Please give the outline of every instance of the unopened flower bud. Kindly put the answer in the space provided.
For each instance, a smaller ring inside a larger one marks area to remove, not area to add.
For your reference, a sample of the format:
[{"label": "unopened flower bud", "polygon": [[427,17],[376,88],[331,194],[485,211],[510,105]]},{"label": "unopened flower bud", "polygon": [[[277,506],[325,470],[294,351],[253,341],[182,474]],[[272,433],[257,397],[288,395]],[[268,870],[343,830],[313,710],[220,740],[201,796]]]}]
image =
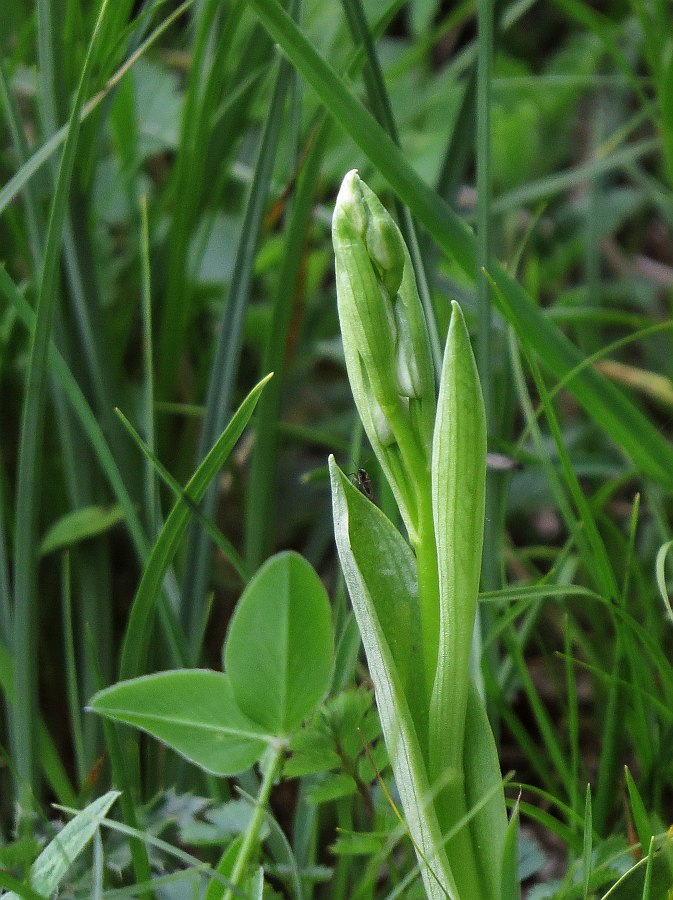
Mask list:
[{"label": "unopened flower bud", "polygon": [[422,392],[421,378],[418,367],[418,363],[406,313],[403,303],[398,299],[394,307],[397,330],[396,368],[399,393],[406,397],[420,397]]}]

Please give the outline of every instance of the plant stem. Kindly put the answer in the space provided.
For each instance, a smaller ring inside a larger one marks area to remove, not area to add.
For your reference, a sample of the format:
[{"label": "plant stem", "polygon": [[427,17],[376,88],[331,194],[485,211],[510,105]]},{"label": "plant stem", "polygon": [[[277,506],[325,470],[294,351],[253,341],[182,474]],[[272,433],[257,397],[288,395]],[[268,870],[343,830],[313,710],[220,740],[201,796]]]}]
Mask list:
[{"label": "plant stem", "polygon": [[[425,718],[425,729],[428,725],[427,713],[432,695],[437,668],[440,624],[440,607],[437,557],[430,491],[429,487],[421,493],[419,516],[419,541],[415,548],[417,563],[418,590],[422,637],[422,647],[425,701],[423,710]],[[429,744],[426,733],[420,738],[421,744],[429,754]]]},{"label": "plant stem", "polygon": [[[233,886],[238,887],[248,864],[253,848],[257,841],[262,823],[266,814],[266,809],[272,788],[282,766],[285,754],[285,745],[279,744],[271,748],[271,754],[266,767],[252,818],[234,866],[230,879]],[[232,888],[229,888],[224,896],[224,900],[233,900],[234,894]]]}]

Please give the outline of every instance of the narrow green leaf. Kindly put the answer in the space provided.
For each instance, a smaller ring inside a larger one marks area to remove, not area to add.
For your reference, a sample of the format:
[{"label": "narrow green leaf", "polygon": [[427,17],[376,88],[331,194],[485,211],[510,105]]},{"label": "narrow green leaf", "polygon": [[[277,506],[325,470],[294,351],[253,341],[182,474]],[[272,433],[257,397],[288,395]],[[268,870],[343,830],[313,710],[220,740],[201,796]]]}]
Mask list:
[{"label": "narrow green leaf", "polygon": [[28,886],[20,883],[19,880],[13,877],[4,871],[0,869],[0,886],[11,890],[2,895],[3,900],[15,900],[19,897],[25,898],[25,900],[45,900],[44,895],[38,893]]},{"label": "narrow green leaf", "polygon": [[[189,520],[190,508],[180,499],[172,509],[151,551],[132,605],[123,643],[120,667],[120,677],[124,679],[137,675],[141,669],[151,633],[149,626],[152,613],[159,597],[162,582]],[[229,424],[185,487],[185,492],[193,502],[198,502],[235,445],[253,412],[261,391],[271,375],[268,375],[257,384],[244,400],[232,418]]]},{"label": "narrow green leaf", "polygon": [[663,544],[659,549],[656,557],[655,570],[657,585],[668,616],[671,622],[673,622],[673,610],[669,596],[666,581],[665,565],[667,555],[673,547],[673,539]]},{"label": "narrow green leaf", "polygon": [[[285,59],[281,59],[259,145],[253,179],[247,199],[238,243],[236,248],[234,269],[212,361],[197,459],[203,458],[208,448],[222,428],[231,407],[243,338],[243,326],[249,299],[259,235],[265,211],[283,123],[286,93],[295,75]],[[197,657],[202,641],[210,543],[208,535],[201,529],[194,528],[190,533],[186,568],[183,583],[183,593],[187,601],[183,610],[183,620],[193,654]],[[179,319],[183,318],[184,291],[175,291],[171,288],[169,299]],[[169,315],[165,320],[166,341],[159,346],[162,352],[169,346],[180,346],[173,342],[173,322]],[[213,490],[207,492],[204,501],[204,515],[213,517],[216,500]],[[264,50],[265,59],[271,48],[266,49],[266,36],[260,28],[255,41],[254,53]],[[240,16],[245,7],[234,3],[230,8],[229,17]],[[210,121],[206,117],[200,124],[205,136],[210,128]],[[214,76],[218,82],[221,76],[215,70]],[[232,143],[228,135],[226,144]]]},{"label": "narrow green leaf", "polygon": [[49,347],[57,294],[57,285],[63,231],[79,133],[80,116],[91,73],[94,49],[110,6],[103,0],[88,47],[69,118],[67,134],[55,183],[36,305],[36,322],[31,342],[21,419],[17,474],[14,555],[14,625],[13,646],[15,665],[15,688],[17,700],[13,715],[11,736],[21,801],[28,807],[33,805],[32,793],[35,786],[35,760],[39,670],[36,650],[38,613],[36,602],[36,536],[41,496],[39,472],[40,451],[43,444]]},{"label": "narrow green leaf", "polygon": [[517,799],[507,825],[503,851],[502,871],[501,880],[502,885],[501,900],[519,900],[521,893],[518,871],[519,867],[519,843],[518,839],[519,825],[519,803]]},{"label": "narrow green leaf", "polygon": [[643,900],[646,877],[648,878],[650,897],[657,900],[668,900],[673,889],[673,838],[667,836],[651,858],[648,854],[625,873],[609,891],[602,896],[601,900]]},{"label": "narrow green leaf", "polygon": [[[101,428],[66,362],[51,340],[49,354],[49,364],[51,373],[63,391],[77,420],[88,439],[97,457],[102,470],[120,506],[124,511],[125,522],[139,559],[142,563],[148,552],[148,545],[134,505],[129,495],[118,467]],[[35,314],[4,268],[0,265],[0,291],[13,306],[22,324],[31,332],[35,326]]]},{"label": "narrow green leaf", "polygon": [[221,776],[229,776],[244,771],[261,756],[269,738],[259,726],[248,718],[237,706],[229,677],[221,673],[204,670],[182,670],[162,672],[119,683],[97,693],[90,702],[90,709],[108,718],[134,726],[154,736],[206,771]]},{"label": "narrow green leaf", "polygon": [[463,738],[469,679],[469,664],[480,575],[483,537],[486,469],[486,420],[478,373],[464,320],[458,304],[454,303],[442,370],[432,452],[432,499],[439,574],[440,609],[437,672],[430,708],[430,761],[432,778],[439,778],[446,769],[462,770]]},{"label": "narrow green leaf", "polygon": [[[217,873],[223,878],[228,879],[232,872],[243,841],[243,836],[239,835],[227,846],[218,863],[216,869]],[[215,880],[211,880],[205,895],[205,900],[220,900],[224,895],[226,889],[225,885]]]},{"label": "narrow green leaf", "polygon": [[234,695],[241,710],[267,731],[278,736],[290,734],[310,715],[325,696],[331,679],[334,655],[330,607],[326,592],[315,570],[298,553],[286,552],[274,556],[263,565],[247,586],[238,603],[230,625],[224,652],[225,668],[230,678]]},{"label": "narrow green leaf", "polygon": [[[150,467],[171,491],[176,499],[180,500],[188,506],[190,510],[210,536],[212,540],[240,577],[244,584],[250,579],[245,564],[231,542],[226,538],[213,522],[204,515],[200,507],[191,500],[176,480],[164,466],[152,450],[150,446],[145,443],[133,426],[122,412],[117,408],[117,414],[124,427],[136,445],[144,455]],[[146,484],[150,479],[146,474]],[[151,508],[148,502],[148,509]]]},{"label": "narrow green leaf", "polygon": [[[510,857],[512,836],[508,830],[516,827],[507,821],[504,793],[497,748],[490,723],[484,706],[471,679],[468,688],[464,734],[463,767],[465,790],[465,806],[468,814],[482,803],[470,820],[469,829],[475,854],[480,897],[499,899],[503,890],[512,889],[507,880],[516,877],[516,866],[512,872]],[[444,798],[440,795],[436,801],[439,805]],[[449,811],[451,815],[455,818],[455,811]]]},{"label": "narrow green leaf", "polygon": [[[0,215],[18,195],[35,174],[56,152],[64,144],[69,132],[69,124],[65,124],[49,138],[0,189]],[[121,79],[163,33],[173,25],[193,4],[195,0],[185,0],[165,18],[134,53],[125,61],[108,81],[103,89],[99,91],[84,104],[80,114],[80,122],[84,121],[100,104]]]},{"label": "narrow green leaf", "polygon": [[591,785],[587,784],[585,800],[584,832],[583,853],[583,895],[585,899],[589,896],[589,890],[592,866],[593,831]]},{"label": "narrow green leaf", "polygon": [[39,553],[43,555],[68,547],[87,539],[100,535],[111,528],[123,519],[125,513],[120,506],[106,507],[95,505],[75,510],[62,516],[49,527],[40,544]]},{"label": "narrow green leaf", "polygon": [[644,853],[645,848],[649,848],[653,833],[646,807],[630,772],[628,766],[624,766],[624,770],[626,783],[633,822],[638,839],[640,843],[641,849]]},{"label": "narrow green leaf", "polygon": [[[38,895],[47,897],[53,895],[58,889],[61,881],[71,866],[86,846],[100,826],[101,822],[115,801],[120,795],[118,791],[110,791],[91,803],[64,826],[39,855],[31,867],[30,874],[30,883],[32,888]],[[13,893],[3,894],[4,900],[15,900],[20,895]]]}]

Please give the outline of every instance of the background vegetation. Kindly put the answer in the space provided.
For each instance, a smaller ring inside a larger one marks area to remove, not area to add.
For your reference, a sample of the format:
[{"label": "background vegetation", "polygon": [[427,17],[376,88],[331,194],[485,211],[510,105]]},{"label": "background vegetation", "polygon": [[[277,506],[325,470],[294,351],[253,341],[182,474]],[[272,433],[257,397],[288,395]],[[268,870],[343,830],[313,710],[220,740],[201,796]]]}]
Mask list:
[{"label": "background vegetation", "polygon": [[[62,896],[125,895],[151,871],[131,834],[145,834],[158,896],[199,896],[199,860],[213,865],[251,817],[237,790],[257,794],[260,779],[252,767],[234,782],[206,776],[151,740],[136,743],[139,779],[122,785],[111,773],[117,733],[83,710],[94,692],[122,677],[189,665],[217,668],[228,622],[245,584],[271,552],[292,547],[312,562],[330,590],[338,666],[327,699],[274,792],[263,852],[269,892],[328,898],[422,896],[411,849],[382,785],[390,782],[366,674],[335,558],[326,459],[332,451],[347,472],[367,468],[380,506],[394,519],[394,505],[357,424],[340,350],[329,230],[333,202],[343,173],[355,167],[397,215],[412,250],[436,352],[444,343],[452,299],[459,299],[472,331],[487,409],[490,447],[521,467],[489,474],[481,623],[482,679],[513,803],[521,793],[520,873],[529,897],[602,896],[673,820],[673,665],[666,554],[671,534],[673,367],[671,311],[673,272],[673,36],[667,0],[464,2],[291,2],[281,8],[275,0],[96,3],[4,0],[0,25],[1,172],[0,209],[0,683],[4,705],[0,778],[1,885],[33,897],[19,884],[56,825],[52,802],[77,809],[99,796],[106,815],[110,786],[124,790],[124,831],[109,826],[67,874]],[[182,490],[253,385],[272,370],[251,423],[196,507]],[[169,522],[168,574],[145,567],[164,523]],[[189,526],[183,537],[169,514],[177,499]],[[631,896],[666,896],[641,880]],[[117,407],[145,444],[132,440]]]}]

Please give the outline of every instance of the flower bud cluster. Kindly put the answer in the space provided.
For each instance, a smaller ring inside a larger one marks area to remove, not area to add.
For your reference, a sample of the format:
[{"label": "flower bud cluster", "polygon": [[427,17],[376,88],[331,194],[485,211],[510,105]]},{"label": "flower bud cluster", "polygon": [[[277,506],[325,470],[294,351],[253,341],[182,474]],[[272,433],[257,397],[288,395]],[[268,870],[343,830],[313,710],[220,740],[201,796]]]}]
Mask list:
[{"label": "flower bud cluster", "polygon": [[338,306],[347,368],[358,410],[373,448],[392,486],[411,537],[415,529],[416,512],[415,487],[408,473],[416,471],[422,479],[429,470],[436,400],[434,378],[425,322],[408,251],[398,227],[375,195],[353,170],[345,176],[336,202],[333,221],[333,240],[335,252]]}]

